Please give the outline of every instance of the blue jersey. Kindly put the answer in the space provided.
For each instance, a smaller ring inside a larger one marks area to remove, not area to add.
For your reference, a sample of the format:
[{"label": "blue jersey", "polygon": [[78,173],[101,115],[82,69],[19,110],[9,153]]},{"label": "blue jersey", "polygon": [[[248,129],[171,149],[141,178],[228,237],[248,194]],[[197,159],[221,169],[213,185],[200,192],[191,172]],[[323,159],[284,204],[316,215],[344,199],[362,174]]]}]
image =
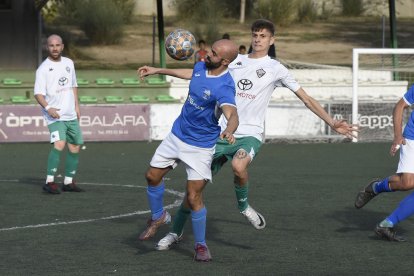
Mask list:
[{"label": "blue jersey", "polygon": [[189,87],[189,93],[185,103],[179,116],[175,121],[172,128],[172,133],[185,143],[202,148],[212,148],[215,144],[220,133],[220,128],[218,124],[218,119],[221,114],[221,106],[228,105],[236,106],[235,101],[235,87],[233,79],[228,71],[218,76],[214,76],[208,75],[208,71],[204,62],[198,62],[194,67],[192,76]]},{"label": "blue jersey", "polygon": [[[413,140],[414,140],[414,110],[411,114],[409,119],[404,129],[403,136],[408,139]],[[411,86],[409,90],[405,93],[403,97],[405,101],[407,104],[412,105],[414,104],[414,85],[412,86]]]}]

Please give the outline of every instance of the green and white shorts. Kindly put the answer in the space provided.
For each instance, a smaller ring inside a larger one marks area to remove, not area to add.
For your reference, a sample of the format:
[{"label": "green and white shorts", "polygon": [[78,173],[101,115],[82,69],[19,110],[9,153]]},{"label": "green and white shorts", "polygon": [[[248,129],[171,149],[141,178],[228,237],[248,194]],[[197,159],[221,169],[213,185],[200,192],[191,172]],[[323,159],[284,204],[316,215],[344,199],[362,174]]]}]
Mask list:
[{"label": "green and white shorts", "polygon": [[56,141],[60,141],[62,140],[75,145],[81,145],[84,143],[80,127],[78,120],[72,120],[70,121],[58,121],[48,125],[48,128],[50,132],[50,143],[55,143]]},{"label": "green and white shorts", "polygon": [[232,160],[234,156],[239,150],[245,150],[250,157],[251,162],[258,153],[262,144],[257,138],[250,136],[246,137],[236,138],[236,142],[233,144],[229,144],[227,140],[223,140],[219,139],[216,144],[215,151],[211,168],[213,175],[215,175],[228,160]]}]

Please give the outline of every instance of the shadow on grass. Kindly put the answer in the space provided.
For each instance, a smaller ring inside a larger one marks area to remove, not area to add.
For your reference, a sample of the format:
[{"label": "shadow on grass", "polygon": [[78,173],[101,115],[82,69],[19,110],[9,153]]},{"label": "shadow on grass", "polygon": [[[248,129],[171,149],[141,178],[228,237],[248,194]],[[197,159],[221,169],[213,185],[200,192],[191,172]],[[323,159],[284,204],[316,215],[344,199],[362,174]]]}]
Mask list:
[{"label": "shadow on grass", "polygon": [[[337,229],[336,228],[336,232],[342,233],[361,232],[369,232],[373,234],[369,236],[369,239],[376,240],[382,240],[374,234],[374,229],[377,224],[390,214],[373,210],[367,209],[362,209],[358,210],[354,208],[348,207],[344,209],[332,212],[331,214],[327,216],[330,219],[340,222],[343,226]],[[397,230],[399,234],[404,234],[405,232],[403,229],[399,228]]]}]

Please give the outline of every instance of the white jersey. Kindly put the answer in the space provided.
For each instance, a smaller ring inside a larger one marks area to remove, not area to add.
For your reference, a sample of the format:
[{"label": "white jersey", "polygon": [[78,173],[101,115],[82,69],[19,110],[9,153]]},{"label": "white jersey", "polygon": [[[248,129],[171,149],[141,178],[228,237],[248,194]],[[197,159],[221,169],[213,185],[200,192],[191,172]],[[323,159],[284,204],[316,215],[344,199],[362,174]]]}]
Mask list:
[{"label": "white jersey", "polygon": [[73,87],[77,87],[76,75],[73,61],[70,59],[62,56],[59,62],[53,61],[48,58],[44,60],[37,70],[34,90],[35,95],[40,94],[45,96],[45,99],[49,106],[55,108],[60,109],[58,112],[60,116],[60,119],[55,119],[49,116],[45,109],[42,110],[44,117],[48,124],[58,121],[68,121],[76,119],[77,115],[75,109],[75,99],[73,91]]},{"label": "white jersey", "polygon": [[[248,58],[248,55],[239,55],[229,66],[230,72],[236,85],[236,103],[239,119],[239,125],[235,133],[235,137],[241,137],[252,136],[263,142],[264,123],[266,112],[272,94],[276,87],[286,87],[295,92],[299,90],[300,86],[290,73],[286,67],[281,64],[276,60],[272,59],[268,56],[256,59]],[[227,121],[223,115],[220,119],[220,124],[222,131],[227,127]]]}]

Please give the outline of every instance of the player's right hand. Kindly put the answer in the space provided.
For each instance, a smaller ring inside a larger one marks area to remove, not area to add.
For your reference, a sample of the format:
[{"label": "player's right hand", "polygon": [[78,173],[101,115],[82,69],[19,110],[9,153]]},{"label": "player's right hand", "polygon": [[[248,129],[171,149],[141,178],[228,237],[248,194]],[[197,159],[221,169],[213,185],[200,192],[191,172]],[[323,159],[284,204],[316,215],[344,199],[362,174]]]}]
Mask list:
[{"label": "player's right hand", "polygon": [[405,145],[405,143],[406,143],[404,138],[402,137],[396,137],[394,140],[392,145],[391,146],[390,151],[390,155],[393,156],[394,156],[399,149],[400,149],[401,145]]},{"label": "player's right hand", "polygon": [[227,132],[223,132],[222,134],[221,132],[220,138],[221,140],[226,139],[229,143],[230,144],[234,144],[236,141],[236,139],[232,133]]},{"label": "player's right hand", "polygon": [[49,108],[47,112],[48,112],[48,113],[52,118],[59,119],[60,117],[59,113],[57,112],[61,110],[56,108],[50,107],[52,108]]}]

